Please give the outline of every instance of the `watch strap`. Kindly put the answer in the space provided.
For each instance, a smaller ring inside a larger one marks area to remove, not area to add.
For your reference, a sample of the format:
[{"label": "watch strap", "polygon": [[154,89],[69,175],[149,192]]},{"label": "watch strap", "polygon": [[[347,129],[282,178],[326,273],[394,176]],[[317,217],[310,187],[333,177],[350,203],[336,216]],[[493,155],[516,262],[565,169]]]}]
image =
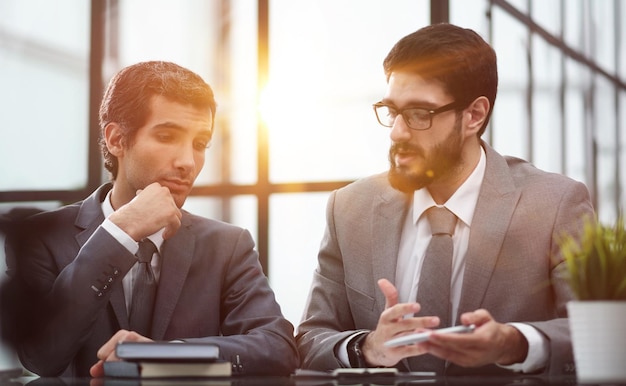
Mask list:
[{"label": "watch strap", "polygon": [[351,368],[365,368],[369,367],[366,360],[362,350],[362,344],[367,336],[369,332],[365,332],[352,338],[348,343],[347,347],[348,357],[350,364]]}]

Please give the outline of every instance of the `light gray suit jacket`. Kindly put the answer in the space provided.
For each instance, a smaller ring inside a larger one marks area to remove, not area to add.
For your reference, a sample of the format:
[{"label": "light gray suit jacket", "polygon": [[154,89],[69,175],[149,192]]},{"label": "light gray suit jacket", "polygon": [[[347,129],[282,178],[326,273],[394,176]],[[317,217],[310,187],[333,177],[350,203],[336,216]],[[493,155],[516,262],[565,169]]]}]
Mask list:
[{"label": "light gray suit jacket", "polygon": [[[525,161],[515,158],[503,157],[483,142],[486,153],[486,172],[472,223],[458,315],[484,307],[498,322],[527,322],[544,334],[550,344],[550,357],[546,372],[556,374],[574,371],[566,308],[566,304],[572,297],[565,275],[557,240],[563,232],[579,232],[582,228],[582,217],[594,215],[588,191],[584,185],[561,175],[541,171]],[[322,242],[307,305],[296,338],[304,368],[325,370],[342,367],[336,356],[335,350],[341,341],[358,330],[374,330],[386,302],[376,283],[379,278],[387,278],[393,283],[402,228],[410,203],[410,196],[393,189],[389,184],[385,173],[360,180],[333,193],[327,204],[327,226]],[[445,374],[500,373],[505,371],[494,365],[473,369],[465,369],[451,364]],[[410,359],[399,362],[398,367],[402,370],[420,371]]]},{"label": "light gray suit jacket", "polygon": [[[25,367],[38,374],[46,376],[66,375],[89,376],[89,368],[97,361],[96,352],[114,333],[129,326],[121,280],[137,259],[99,225],[104,219],[100,205],[111,185],[107,183],[84,201],[35,216],[27,221],[20,238],[11,242],[18,259],[18,273],[28,293],[30,317],[22,320],[22,324],[30,323],[18,351]],[[293,335],[293,327],[283,316],[261,267],[249,232],[235,226],[183,212],[181,227],[173,237],[165,241],[161,249],[162,261],[151,336],[155,340],[169,340],[204,341],[219,344],[222,359],[233,361],[239,355],[243,374],[289,374],[299,365],[298,356]]]}]

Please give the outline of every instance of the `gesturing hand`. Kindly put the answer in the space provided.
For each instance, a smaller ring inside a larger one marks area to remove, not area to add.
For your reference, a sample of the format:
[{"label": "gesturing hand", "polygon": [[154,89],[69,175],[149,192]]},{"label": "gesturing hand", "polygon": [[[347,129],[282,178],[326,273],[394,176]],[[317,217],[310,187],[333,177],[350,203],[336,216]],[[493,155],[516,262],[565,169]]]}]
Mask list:
[{"label": "gesturing hand", "polygon": [[461,322],[468,325],[473,323],[477,326],[474,332],[470,334],[459,334],[439,335],[434,333],[430,336],[428,352],[438,357],[464,367],[475,367],[495,363],[506,365],[523,362],[526,357],[528,349],[528,343],[521,333],[513,326],[496,322],[488,311],[480,309],[473,312],[466,313],[461,316]]},{"label": "gesturing hand", "polygon": [[422,354],[428,351],[428,343],[395,347],[384,347],[385,342],[397,336],[420,331],[437,327],[440,323],[438,317],[404,317],[419,312],[421,306],[417,303],[398,303],[398,291],[387,279],[379,279],[378,284],[386,299],[385,309],[381,314],[376,329],[368,334],[362,346],[364,356],[367,362],[372,365],[389,367],[394,365],[404,358]]}]

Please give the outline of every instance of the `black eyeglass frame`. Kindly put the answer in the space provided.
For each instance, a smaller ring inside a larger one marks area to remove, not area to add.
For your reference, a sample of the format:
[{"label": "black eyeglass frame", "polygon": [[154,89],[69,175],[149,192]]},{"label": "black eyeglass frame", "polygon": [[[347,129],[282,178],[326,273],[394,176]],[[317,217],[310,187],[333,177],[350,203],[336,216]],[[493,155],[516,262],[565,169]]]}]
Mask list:
[{"label": "black eyeglass frame", "polygon": [[[401,115],[405,122],[408,127],[412,130],[422,131],[430,129],[432,126],[433,115],[434,116],[444,112],[456,109],[462,106],[458,101],[454,101],[450,103],[435,109],[431,109],[418,107],[408,107],[401,109],[397,109],[394,107],[384,103],[381,101],[373,104],[373,108],[378,122],[383,126],[389,128],[393,127],[393,123],[390,125],[383,123],[378,114],[378,107],[384,107],[391,108],[396,111],[396,116]],[[429,123],[428,127],[424,128],[417,128],[411,127],[407,118],[404,114],[406,110],[416,110],[414,109],[423,110],[429,114]]]}]

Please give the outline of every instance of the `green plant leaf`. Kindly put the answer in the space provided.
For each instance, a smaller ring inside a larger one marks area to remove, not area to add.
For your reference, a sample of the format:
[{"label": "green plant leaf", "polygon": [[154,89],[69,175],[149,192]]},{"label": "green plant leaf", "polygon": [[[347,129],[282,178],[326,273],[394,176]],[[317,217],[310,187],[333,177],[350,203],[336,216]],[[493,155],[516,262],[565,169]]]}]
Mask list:
[{"label": "green plant leaf", "polygon": [[597,221],[586,220],[581,234],[577,238],[572,235],[564,235],[559,242],[560,249],[568,271],[570,285],[579,300],[626,300],[626,233],[622,216],[620,215],[616,223],[611,226],[604,225]]}]

